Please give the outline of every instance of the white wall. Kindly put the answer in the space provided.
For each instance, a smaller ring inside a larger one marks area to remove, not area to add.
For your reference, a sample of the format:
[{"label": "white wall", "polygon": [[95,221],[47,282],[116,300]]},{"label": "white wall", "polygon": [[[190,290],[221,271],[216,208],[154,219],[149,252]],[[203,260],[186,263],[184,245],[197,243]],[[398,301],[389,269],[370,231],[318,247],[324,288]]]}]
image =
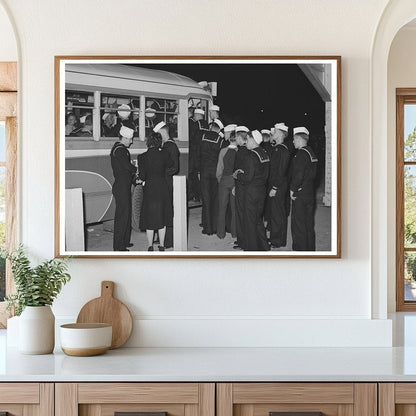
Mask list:
[{"label": "white wall", "polygon": [[18,53],[16,41],[11,21],[4,7],[0,7],[0,61],[18,61]]},{"label": "white wall", "polygon": [[[131,345],[389,345],[391,339],[390,322],[383,319],[372,320],[371,241],[370,61],[373,36],[387,0],[293,0],[232,0],[225,2],[217,0],[134,1],[89,0],[53,1],[0,0],[10,8],[20,37],[22,54],[20,86],[22,95],[21,116],[21,213],[22,241],[38,256],[53,257],[54,219],[54,55],[228,55],[236,54],[299,55],[342,55],[342,259],[199,260],[181,259],[152,260],[136,259],[73,259],[71,269],[73,278],[55,304],[54,310],[59,319],[73,320],[86,300],[98,296],[100,280],[114,280],[118,288],[115,294],[127,304],[137,320],[137,329]],[[386,299],[380,298],[376,317],[384,318],[387,311]]]},{"label": "white wall", "polygon": [[414,53],[414,46],[416,43],[416,26],[409,27],[403,27],[396,35],[391,46],[388,64],[388,140],[387,144],[388,162],[387,168],[388,186],[388,251],[389,255],[388,260],[388,308],[389,312],[395,312],[396,304],[395,300],[396,294],[396,263],[395,259],[396,241],[396,234],[395,219],[396,211],[395,207],[396,187],[396,88],[416,88],[416,56]]}]

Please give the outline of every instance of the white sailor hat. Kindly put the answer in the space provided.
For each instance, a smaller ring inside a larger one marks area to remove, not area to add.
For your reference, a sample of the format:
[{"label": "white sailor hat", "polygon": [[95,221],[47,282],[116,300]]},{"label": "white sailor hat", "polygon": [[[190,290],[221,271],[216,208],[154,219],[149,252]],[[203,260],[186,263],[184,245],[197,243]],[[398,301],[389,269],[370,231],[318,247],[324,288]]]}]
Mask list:
[{"label": "white sailor hat", "polygon": [[224,127],[223,123],[218,119],[214,119],[213,122],[214,123],[221,129],[225,128]]},{"label": "white sailor hat", "polygon": [[261,134],[266,134],[270,135],[271,133],[271,131],[267,129],[262,129],[261,132]]},{"label": "white sailor hat", "polygon": [[102,119],[104,122],[110,114],[110,113],[107,112],[103,114]]},{"label": "white sailor hat", "polygon": [[307,128],[303,127],[296,127],[293,129],[293,133],[294,135],[299,134],[305,134],[309,136],[309,130],[308,132]]},{"label": "white sailor hat", "polygon": [[205,113],[205,111],[204,110],[200,108],[196,108],[194,111],[194,114],[200,114],[204,115]]},{"label": "white sailor hat", "polygon": [[224,138],[224,133],[223,132],[219,132],[219,136],[222,138]]},{"label": "white sailor hat", "polygon": [[159,122],[153,129],[153,130],[155,133],[159,132],[160,129],[166,126],[166,123],[163,121]]},{"label": "white sailor hat", "polygon": [[225,125],[224,130],[226,132],[235,131],[235,130],[237,126],[236,124],[230,124],[226,126]]},{"label": "white sailor hat", "polygon": [[133,138],[134,130],[128,127],[123,125],[120,129],[120,131],[119,133],[121,136],[126,138],[129,139]]},{"label": "white sailor hat", "polygon": [[235,128],[235,132],[241,132],[239,131],[245,132],[249,132],[249,129],[245,126],[238,126]]},{"label": "white sailor hat", "polygon": [[256,143],[259,144],[263,141],[262,136],[262,134],[257,130],[253,130],[251,133],[252,136]]},{"label": "white sailor hat", "polygon": [[209,110],[215,111],[219,112],[220,111],[220,107],[217,105],[214,105],[210,106]]},{"label": "white sailor hat", "polygon": [[283,131],[288,132],[288,126],[286,126],[284,122],[280,123],[276,123],[274,127],[276,128],[274,129],[278,129]]},{"label": "white sailor hat", "polygon": [[120,117],[125,118],[126,118],[130,115],[131,109],[129,105],[125,104],[121,104],[117,109],[117,113],[118,113]]},{"label": "white sailor hat", "polygon": [[80,121],[81,123],[85,123],[87,115],[83,115],[85,116],[80,117]]},{"label": "white sailor hat", "polygon": [[152,117],[156,115],[155,110],[151,107],[149,107],[145,109],[145,116],[148,117]]}]

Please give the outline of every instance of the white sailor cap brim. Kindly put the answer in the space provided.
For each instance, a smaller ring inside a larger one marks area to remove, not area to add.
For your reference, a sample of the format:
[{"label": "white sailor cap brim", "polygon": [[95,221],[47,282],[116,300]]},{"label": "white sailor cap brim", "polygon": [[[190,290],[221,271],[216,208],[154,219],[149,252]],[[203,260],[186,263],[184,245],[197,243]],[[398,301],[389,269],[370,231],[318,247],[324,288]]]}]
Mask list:
[{"label": "white sailor cap brim", "polygon": [[128,117],[130,114],[131,113],[131,109],[129,105],[125,104],[121,104],[117,109],[117,113],[121,116],[119,117]]},{"label": "white sailor cap brim", "polygon": [[200,114],[204,115],[205,113],[205,111],[204,110],[200,108],[196,108],[194,111],[195,114]]},{"label": "white sailor cap brim", "polygon": [[128,127],[124,126],[123,125],[120,129],[120,134],[121,136],[126,138],[129,139],[133,138],[134,130]]},{"label": "white sailor cap brim", "polygon": [[252,136],[256,143],[259,144],[263,141],[262,134],[257,130],[253,130],[251,133]]},{"label": "white sailor cap brim", "polygon": [[153,129],[153,130],[155,133],[159,132],[160,129],[166,126],[166,123],[163,121],[159,122]]},{"label": "white sailor cap brim", "polygon": [[214,123],[221,129],[225,128],[224,127],[223,123],[218,119],[214,119],[213,122]]},{"label": "white sailor cap brim", "polygon": [[235,129],[236,132],[241,132],[239,131],[245,132],[249,132],[249,129],[245,126],[237,126]]},{"label": "white sailor cap brim", "polygon": [[86,119],[87,116],[82,116],[81,118],[80,116],[80,121],[81,123],[85,123]]},{"label": "white sailor cap brim", "polygon": [[145,115],[148,117],[154,116],[156,114],[154,109],[150,107],[149,107],[145,109]]},{"label": "white sailor cap brim", "polygon": [[271,133],[271,131],[267,129],[262,129],[261,132],[261,134],[266,134],[270,135]]},{"label": "white sailor cap brim", "polygon": [[293,133],[294,135],[299,134],[305,134],[309,136],[309,132],[307,128],[305,127],[296,127],[293,129]]},{"label": "white sailor cap brim", "polygon": [[208,109],[210,110],[219,112],[217,111],[220,111],[220,107],[217,105],[213,105]]},{"label": "white sailor cap brim", "polygon": [[235,130],[237,126],[236,124],[230,124],[226,126],[225,125],[224,130],[226,132],[235,131]]},{"label": "white sailor cap brim", "polygon": [[286,123],[276,123],[274,127],[276,128],[274,129],[278,129],[283,131],[288,132],[289,127],[284,124]]}]

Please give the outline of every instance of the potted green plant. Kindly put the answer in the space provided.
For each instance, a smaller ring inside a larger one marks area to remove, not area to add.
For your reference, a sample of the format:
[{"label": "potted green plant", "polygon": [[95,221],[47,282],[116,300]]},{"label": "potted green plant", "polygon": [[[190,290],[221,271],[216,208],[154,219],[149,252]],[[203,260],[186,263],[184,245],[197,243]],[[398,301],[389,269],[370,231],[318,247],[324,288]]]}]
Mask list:
[{"label": "potted green plant", "polygon": [[63,287],[70,279],[67,262],[69,258],[47,260],[36,266],[32,266],[24,248],[21,244],[15,251],[9,252],[3,249],[0,255],[10,261],[11,268],[16,286],[16,292],[5,297],[7,308],[19,317],[19,351],[26,354],[44,354],[51,353],[54,348],[54,339],[55,319],[51,307],[53,302]]}]

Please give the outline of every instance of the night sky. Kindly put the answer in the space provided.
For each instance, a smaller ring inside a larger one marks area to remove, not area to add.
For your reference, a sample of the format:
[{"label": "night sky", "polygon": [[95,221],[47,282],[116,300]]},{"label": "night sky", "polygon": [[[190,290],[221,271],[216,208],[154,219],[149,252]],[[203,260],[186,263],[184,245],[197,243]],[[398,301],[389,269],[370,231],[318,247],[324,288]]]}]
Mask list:
[{"label": "night sky", "polygon": [[324,133],[325,115],[325,104],[303,73],[296,64],[161,64],[137,65],[137,66],[163,70],[184,75],[189,77],[196,81],[217,81],[217,96],[213,101],[221,107],[220,117],[224,124],[233,123],[246,125],[249,129],[270,129],[276,122],[285,122],[289,127],[304,126],[310,130],[311,134],[320,136]]}]

